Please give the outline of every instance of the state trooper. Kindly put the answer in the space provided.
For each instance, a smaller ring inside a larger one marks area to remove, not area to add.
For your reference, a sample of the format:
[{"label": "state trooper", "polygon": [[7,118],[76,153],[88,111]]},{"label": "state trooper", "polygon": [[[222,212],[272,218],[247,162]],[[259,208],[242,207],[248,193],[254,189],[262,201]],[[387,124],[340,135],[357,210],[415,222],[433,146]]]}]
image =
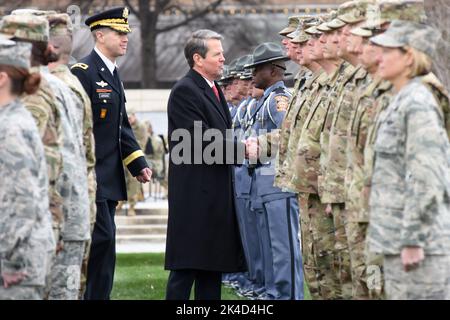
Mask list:
[{"label": "state trooper", "polygon": [[[268,299],[303,299],[303,290],[302,269],[298,231],[299,226],[298,215],[298,205],[295,193],[283,192],[280,188],[274,187],[275,161],[264,155],[259,155],[259,159],[257,164],[254,156],[250,159],[249,172],[252,176],[251,195],[251,205],[260,217],[259,222],[260,232],[264,246],[263,250],[266,294]],[[253,80],[256,87],[264,90],[264,95],[258,102],[255,112],[249,121],[253,131],[252,135],[257,136],[280,128],[283,119],[291,97],[283,82],[284,73],[286,69],[285,62],[289,58],[283,54],[283,49],[276,43],[264,43],[255,48],[253,55],[253,63],[245,67],[253,69]]]},{"label": "state trooper", "polygon": [[52,225],[48,197],[48,181],[44,150],[39,131],[33,118],[21,102],[19,96],[23,94],[32,94],[39,88],[40,74],[30,73],[30,67],[31,45],[3,39],[0,42],[0,88],[1,92],[0,119],[0,173],[2,177],[2,186],[0,190],[0,255],[0,300],[39,300],[44,298],[44,290],[49,269],[48,265],[54,253],[56,245],[52,230]]},{"label": "state trooper", "polygon": [[71,67],[72,73],[77,76],[91,100],[94,123],[94,134],[96,145],[96,155],[97,193],[96,197],[97,215],[92,238],[91,252],[88,264],[88,275],[85,299],[109,299],[113,283],[115,264],[115,227],[114,218],[117,202],[127,198],[123,163],[134,177],[143,183],[149,182],[151,178],[151,172],[145,159],[145,155],[137,143],[129,123],[125,107],[126,99],[123,85],[116,67],[116,58],[125,54],[128,40],[127,35],[131,30],[128,23],[128,10],[125,6],[105,11],[90,17],[84,22],[90,28],[95,40],[95,48],[90,54]]},{"label": "state trooper", "polygon": [[336,244],[336,261],[344,299],[352,298],[352,283],[346,225],[347,221],[347,212],[345,207],[346,193],[346,186],[347,160],[346,156],[347,138],[347,131],[353,109],[353,103],[357,90],[364,90],[372,80],[360,64],[357,52],[354,48],[354,43],[350,43],[350,30],[365,21],[368,6],[374,1],[358,0],[344,3],[339,7],[337,17],[328,23],[328,27],[334,30],[335,40],[338,44],[338,56],[353,66],[353,70],[349,73],[345,72],[338,95],[336,104],[329,129],[327,140],[323,148],[327,152],[324,160],[326,167],[322,175],[321,194],[321,202],[327,205],[326,212],[333,216],[335,226]]},{"label": "state trooper", "polygon": [[307,112],[296,147],[291,183],[299,194],[301,209],[300,213],[301,217],[302,231],[309,230],[302,235],[302,245],[305,262],[305,274],[311,294],[314,299],[331,299],[340,297],[340,286],[335,272],[334,259],[334,247],[335,243],[333,218],[325,214],[325,208],[320,201],[318,193],[318,178],[320,167],[320,135],[326,119],[329,93],[333,87],[330,83],[337,67],[323,56],[324,46],[320,39],[322,33],[316,27],[324,21],[320,16],[317,23],[304,31],[311,37],[308,41],[308,49],[312,61],[320,65],[324,71],[318,77],[304,108]]}]

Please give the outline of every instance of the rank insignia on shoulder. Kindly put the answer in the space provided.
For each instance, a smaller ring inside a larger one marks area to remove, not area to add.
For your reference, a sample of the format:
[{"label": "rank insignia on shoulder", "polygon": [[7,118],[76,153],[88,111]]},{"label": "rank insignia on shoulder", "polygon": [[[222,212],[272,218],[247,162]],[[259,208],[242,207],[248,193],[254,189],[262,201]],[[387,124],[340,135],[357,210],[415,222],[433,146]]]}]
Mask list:
[{"label": "rank insignia on shoulder", "polygon": [[76,68],[80,68],[84,70],[87,70],[89,66],[87,64],[83,63],[78,63],[74,64],[71,68],[71,69]]},{"label": "rank insignia on shoulder", "polygon": [[96,83],[97,85],[103,88],[104,87],[108,86],[108,84],[102,80],[103,81],[97,82]]},{"label": "rank insignia on shoulder", "polygon": [[274,97],[274,98],[276,102],[276,107],[277,111],[286,111],[289,104],[289,97],[281,95]]}]

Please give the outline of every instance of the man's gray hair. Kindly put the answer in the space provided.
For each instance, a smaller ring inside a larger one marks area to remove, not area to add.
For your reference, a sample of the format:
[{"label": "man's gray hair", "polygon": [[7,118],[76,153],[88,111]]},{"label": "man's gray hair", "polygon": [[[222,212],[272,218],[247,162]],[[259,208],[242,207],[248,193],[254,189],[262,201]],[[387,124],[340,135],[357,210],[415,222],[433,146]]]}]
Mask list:
[{"label": "man's gray hair", "polygon": [[188,63],[191,68],[194,66],[194,61],[193,57],[197,52],[201,57],[205,58],[208,50],[207,44],[207,40],[213,39],[218,40],[223,40],[223,36],[216,32],[211,30],[206,29],[202,29],[194,32],[191,36],[187,42],[185,46],[184,51],[185,56]]}]

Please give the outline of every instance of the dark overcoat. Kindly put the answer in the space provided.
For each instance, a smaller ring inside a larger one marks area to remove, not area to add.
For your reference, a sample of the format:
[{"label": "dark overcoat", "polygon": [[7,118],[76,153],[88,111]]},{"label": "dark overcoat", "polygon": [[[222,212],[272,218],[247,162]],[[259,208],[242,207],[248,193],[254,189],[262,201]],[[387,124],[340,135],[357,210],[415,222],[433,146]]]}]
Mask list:
[{"label": "dark overcoat", "polygon": [[[219,89],[220,103],[217,99],[211,87],[199,73],[191,69],[186,76],[177,82],[171,92],[168,104],[168,130],[170,155],[169,170],[169,211],[165,263],[165,268],[169,270],[192,269],[225,272],[236,272],[245,270],[246,266],[235,211],[234,174],[234,163],[238,163],[237,150],[240,143],[227,136],[225,131],[231,128],[231,117],[223,93]],[[194,143],[194,131],[205,131],[209,129],[215,129],[223,134],[222,152],[212,153],[222,159],[212,164],[205,161],[201,155],[210,142],[199,143],[198,139]],[[185,132],[189,132],[189,138],[175,141],[180,134],[179,128]],[[181,141],[186,145],[187,139],[191,143],[191,147],[178,152]],[[179,156],[189,160],[180,162]],[[231,148],[234,155],[230,157]]]}]

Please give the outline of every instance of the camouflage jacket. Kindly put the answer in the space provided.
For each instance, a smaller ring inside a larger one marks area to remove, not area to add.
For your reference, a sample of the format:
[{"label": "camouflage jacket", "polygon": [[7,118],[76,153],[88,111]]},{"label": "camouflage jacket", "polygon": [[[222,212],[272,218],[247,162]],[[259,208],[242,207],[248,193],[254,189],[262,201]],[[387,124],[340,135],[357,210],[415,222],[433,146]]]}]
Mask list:
[{"label": "camouflage jacket", "polygon": [[48,83],[45,78],[41,78],[41,82],[37,92],[31,95],[23,95],[21,101],[26,108],[31,114],[34,119],[39,131],[44,148],[49,184],[49,197],[53,228],[59,230],[63,229],[64,217],[62,210],[62,199],[56,187],[56,182],[62,171],[62,142],[61,115],[56,103],[56,98]]},{"label": "camouflage jacket", "polygon": [[83,133],[82,114],[84,107],[76,104],[81,102],[69,87],[58,78],[50,73],[47,68],[42,68],[42,74],[48,82],[54,93],[61,112],[61,119],[63,134],[63,145],[62,149],[63,161],[63,171],[57,182],[57,187],[63,199],[63,209],[65,220],[62,236],[63,240],[80,241],[88,240],[90,237],[89,216],[89,201],[87,176],[86,153],[83,144]]},{"label": "camouflage jacket", "polygon": [[373,123],[377,109],[377,98],[392,86],[380,78],[376,78],[372,83],[370,83],[366,90],[358,94],[354,102],[355,105],[349,127],[348,128],[347,157],[346,186],[346,199],[347,221],[360,222],[369,222],[368,211],[361,200],[364,196],[363,192],[365,175],[364,174],[364,155],[369,129]]},{"label": "camouflage jacket", "polygon": [[328,91],[327,84],[329,80],[329,76],[324,71],[317,79],[317,85],[307,101],[305,101],[305,111],[308,110],[308,114],[304,121],[295,153],[295,157],[291,182],[296,191],[300,193],[307,193],[318,194],[317,180],[319,169],[320,147],[320,135],[326,116],[328,109],[324,102],[327,100]]},{"label": "camouflage jacket", "polygon": [[15,271],[23,271],[28,275],[19,285],[44,286],[51,254],[55,251],[55,242],[52,229],[48,197],[48,180],[43,146],[34,120],[20,102],[16,100],[5,106],[0,107],[0,173],[2,177],[0,191],[0,272]]},{"label": "camouflage jacket", "polygon": [[281,125],[281,129],[269,137],[268,135],[265,142],[258,138],[260,146],[261,145],[267,144],[269,150],[278,150],[275,163],[276,167],[275,180],[275,186],[288,190],[287,185],[290,179],[290,162],[292,158],[290,154],[293,150],[288,146],[298,141],[299,129],[295,130],[296,125],[300,125],[300,121],[297,121],[297,116],[313,84],[319,73],[314,75],[309,72],[307,73],[302,73],[303,77],[297,79],[296,85],[294,87],[294,92],[289,104],[285,117]]},{"label": "camouflage jacket", "polygon": [[69,87],[81,101],[81,103],[76,105],[82,107],[82,109],[78,114],[81,118],[83,129],[83,143],[86,153],[86,160],[88,171],[88,173],[94,171],[95,163],[95,145],[93,133],[93,119],[90,99],[77,77],[73,75],[69,68],[65,65],[62,64],[51,70],[51,73],[60,79],[69,86]]},{"label": "camouflage jacket", "polygon": [[365,70],[358,66],[354,71],[353,75],[349,77],[343,83],[343,88],[340,96],[338,99],[337,106],[333,116],[329,137],[329,146],[328,150],[326,170],[323,183],[323,190],[321,200],[324,203],[345,203],[345,177],[347,165],[346,160],[347,130],[349,125],[353,107],[353,103],[358,87],[364,87],[369,83],[370,78]]},{"label": "camouflage jacket", "polygon": [[343,89],[343,85],[354,73],[355,68],[349,62],[342,62],[335,71],[334,75],[331,75],[329,83],[327,84],[329,93],[327,98],[328,100],[324,103],[328,104],[328,110],[320,136],[320,170],[318,174],[318,192],[319,196],[324,203],[327,203],[327,189],[325,183],[325,176],[328,169],[330,143],[329,145],[330,131],[335,111],[337,107],[338,98],[341,94]]},{"label": "camouflage jacket", "polygon": [[382,112],[378,120],[380,123],[374,147],[375,153],[374,168],[370,198],[370,220],[367,240],[370,251],[387,254],[399,254],[404,246],[418,246],[423,248],[426,254],[448,255],[450,251],[450,184],[450,144],[445,130],[444,117],[431,92],[421,82],[421,78],[415,78],[400,90],[386,110]]}]

